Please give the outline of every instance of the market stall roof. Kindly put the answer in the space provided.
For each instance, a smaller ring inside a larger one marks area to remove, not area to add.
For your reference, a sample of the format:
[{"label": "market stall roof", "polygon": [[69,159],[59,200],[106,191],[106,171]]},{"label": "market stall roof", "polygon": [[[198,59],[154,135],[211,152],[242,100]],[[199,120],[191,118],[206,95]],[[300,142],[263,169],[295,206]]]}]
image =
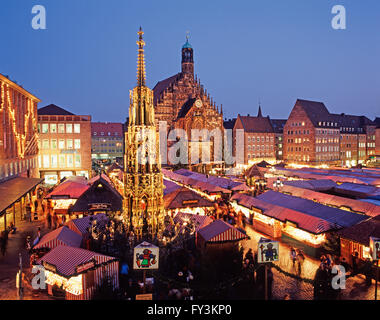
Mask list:
[{"label": "market stall roof", "polygon": [[10,207],[43,181],[43,179],[37,178],[31,178],[17,177],[6,181],[0,184],[0,215],[2,215],[4,211]]},{"label": "market stall roof", "polygon": [[255,164],[250,167],[250,168],[245,171],[244,176],[247,177],[251,178],[252,177],[264,178],[264,175],[260,170],[258,166],[258,165]]},{"label": "market stall roof", "polygon": [[37,261],[38,264],[48,263],[50,265],[56,267],[57,273],[62,276],[69,277],[78,274],[76,267],[95,260],[95,265],[99,265],[110,262],[116,260],[116,258],[104,255],[84,249],[61,245],[53,249]]},{"label": "market stall roof", "polygon": [[93,177],[89,182],[89,187],[80,195],[78,199],[72,207],[70,212],[85,212],[94,210],[120,211],[122,207],[123,196],[115,189],[109,178],[105,175]]},{"label": "market stall roof", "polygon": [[375,186],[360,184],[354,183],[343,183],[334,187],[334,191],[338,192],[339,193],[361,198],[365,198],[373,196],[380,196],[380,188],[379,188]]},{"label": "market stall roof", "polygon": [[347,211],[334,208],[317,203],[313,201],[292,196],[273,191],[270,190],[258,196],[257,199],[268,203],[280,206],[300,212],[322,219],[336,225],[338,227],[348,227],[367,219],[367,216],[362,215]]},{"label": "market stall roof", "polygon": [[341,237],[352,241],[357,242],[366,246],[369,247],[370,237],[380,238],[380,216],[376,216],[378,217],[371,218],[351,227],[341,230],[337,234]]},{"label": "market stall roof", "polygon": [[371,203],[348,198],[314,191],[306,189],[294,187],[294,186],[285,185],[281,188],[281,192],[290,193],[291,195],[311,200],[316,201],[323,204],[335,206],[339,208],[349,208],[353,211],[359,212],[366,215],[371,216],[375,216],[380,215],[380,206]]},{"label": "market stall roof", "polygon": [[207,242],[225,242],[238,241],[249,238],[248,236],[231,225],[224,221],[219,219],[214,221],[210,224],[204,227],[198,231],[199,236],[200,236]]},{"label": "market stall roof", "polygon": [[296,187],[301,188],[318,191],[327,191],[332,189],[338,185],[332,180],[321,179],[319,180],[305,180],[287,181],[283,181],[284,185],[287,185]]},{"label": "market stall roof", "polygon": [[45,234],[35,247],[33,249],[48,248],[52,249],[60,245],[64,245],[74,247],[80,247],[82,240],[82,236],[66,227],[64,226]]},{"label": "market stall roof", "polygon": [[92,225],[92,221],[96,220],[98,225],[99,224],[103,224],[108,222],[109,220],[106,214],[103,213],[99,214],[86,216],[82,218],[76,219],[71,220],[67,222],[66,226],[73,231],[76,232],[82,236],[88,233],[88,228]]},{"label": "market stall roof", "polygon": [[315,217],[311,215],[294,210],[282,207],[278,205],[271,204],[248,195],[240,194],[235,194],[231,199],[231,201],[236,201],[240,205],[246,208],[251,209],[259,209],[262,214],[268,217],[275,219],[284,223],[288,221],[296,224],[297,228],[301,229],[310,233],[317,234],[324,233],[328,231],[336,229],[336,225],[326,220],[321,218]]},{"label": "market stall roof", "polygon": [[66,180],[60,184],[50,193],[45,197],[48,199],[78,199],[89,187],[89,185],[85,177],[75,177],[75,180],[71,177]]},{"label": "market stall roof", "polygon": [[179,185],[169,180],[164,179],[164,196],[171,193],[171,192],[176,191],[176,190],[182,188]]},{"label": "market stall roof", "polygon": [[206,207],[213,207],[214,203],[206,199],[205,199],[195,192],[187,188],[183,187],[176,190],[171,193],[164,196],[164,204],[166,209],[188,208],[189,207],[193,208]]},{"label": "market stall roof", "polygon": [[179,212],[174,218],[173,220],[176,225],[177,223],[182,226],[187,221],[191,220],[195,225],[196,232],[197,232],[202,228],[208,225],[214,221],[209,216],[192,214],[188,213]]}]

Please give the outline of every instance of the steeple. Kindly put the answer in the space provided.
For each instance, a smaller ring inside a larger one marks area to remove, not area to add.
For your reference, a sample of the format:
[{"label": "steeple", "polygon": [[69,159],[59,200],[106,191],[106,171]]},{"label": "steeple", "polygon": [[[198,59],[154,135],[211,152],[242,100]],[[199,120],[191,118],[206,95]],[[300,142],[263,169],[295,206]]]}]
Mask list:
[{"label": "steeple", "polygon": [[257,117],[263,117],[262,114],[261,106],[259,102],[259,106],[258,113]]},{"label": "steeple", "polygon": [[137,71],[137,86],[141,87],[145,86],[146,78],[145,64],[144,49],[145,43],[143,39],[143,35],[144,33],[142,30],[141,25],[140,28],[138,32],[139,37],[139,41],[136,42],[139,48],[138,49]]},{"label": "steeple", "polygon": [[182,50],[182,73],[184,74],[188,74],[194,77],[194,68],[193,53],[193,49],[189,42],[189,34],[187,34],[186,37],[186,43],[183,45]]}]

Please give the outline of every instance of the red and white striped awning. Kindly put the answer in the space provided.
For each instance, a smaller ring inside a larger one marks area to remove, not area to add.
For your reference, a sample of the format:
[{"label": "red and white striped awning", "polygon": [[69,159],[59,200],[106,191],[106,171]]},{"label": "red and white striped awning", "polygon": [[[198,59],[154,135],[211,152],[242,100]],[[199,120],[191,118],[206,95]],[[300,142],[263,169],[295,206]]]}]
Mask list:
[{"label": "red and white striped awning", "polygon": [[82,240],[82,236],[66,227],[67,226],[63,226],[43,236],[41,240],[34,247],[34,249],[48,248],[52,249],[60,245],[75,247],[80,247]]},{"label": "red and white striped awning", "polygon": [[206,226],[199,230],[198,234],[207,242],[221,242],[238,241],[249,238],[248,236],[231,225],[222,220],[219,219]]}]

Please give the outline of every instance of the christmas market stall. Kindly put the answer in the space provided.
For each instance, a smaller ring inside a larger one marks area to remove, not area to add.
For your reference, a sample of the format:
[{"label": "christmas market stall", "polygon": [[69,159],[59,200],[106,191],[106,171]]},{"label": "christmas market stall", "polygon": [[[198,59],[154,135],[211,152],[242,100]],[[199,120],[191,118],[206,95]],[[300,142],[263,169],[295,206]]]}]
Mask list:
[{"label": "christmas market stall", "polygon": [[197,232],[197,247],[201,249],[206,249],[204,248],[209,247],[221,249],[229,247],[233,243],[240,242],[238,241],[249,239],[249,237],[244,233],[223,220],[219,219],[220,220],[216,220],[202,228]]},{"label": "christmas market stall", "polygon": [[179,212],[204,215],[209,214],[213,211],[214,207],[214,203],[200,196],[200,195],[193,191],[184,187],[176,189],[170,193],[164,195],[164,203],[167,213],[171,215],[172,217]]},{"label": "christmas market stall", "polygon": [[91,300],[96,289],[101,286],[104,280],[109,279],[114,290],[119,289],[119,264],[118,259],[83,249],[66,246],[58,246],[49,252],[36,262],[44,267],[48,293],[50,295],[64,295],[66,300]]},{"label": "christmas market stall", "polygon": [[101,226],[105,226],[109,221],[109,219],[106,214],[99,214],[95,215],[92,215],[86,216],[82,218],[74,219],[70,220],[66,225],[69,229],[73,231],[82,237],[84,242],[88,239],[91,231],[91,229],[94,225]]},{"label": "christmas market stall", "polygon": [[341,256],[345,258],[348,263],[352,264],[352,259],[356,252],[357,254],[357,259],[364,260],[371,257],[370,248],[370,237],[380,238],[380,216],[376,216],[378,217],[371,218],[351,227],[338,231],[337,234],[340,238],[340,248]]}]

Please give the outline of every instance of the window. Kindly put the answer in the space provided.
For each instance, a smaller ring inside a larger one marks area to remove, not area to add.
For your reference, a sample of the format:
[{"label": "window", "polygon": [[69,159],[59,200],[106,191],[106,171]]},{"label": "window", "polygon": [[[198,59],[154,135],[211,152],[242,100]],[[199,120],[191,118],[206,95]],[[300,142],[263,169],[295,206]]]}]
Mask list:
[{"label": "window", "polygon": [[56,139],[52,139],[51,142],[51,149],[57,149],[57,140]]},{"label": "window", "polygon": [[72,133],[73,130],[72,125],[73,124],[66,124],[66,133]]},{"label": "window", "polygon": [[65,168],[66,166],[66,159],[65,155],[59,155],[59,167],[61,168]]},{"label": "window", "polygon": [[74,142],[74,148],[76,149],[80,149],[81,145],[81,140],[79,139],[75,139]]},{"label": "window", "polygon": [[67,167],[71,167],[75,166],[73,164],[73,156],[72,154],[68,154],[67,157]]},{"label": "window", "polygon": [[59,149],[65,149],[65,140],[64,139],[60,139],[59,142]]},{"label": "window", "polygon": [[57,133],[57,125],[55,124],[50,124],[50,132],[53,133]]},{"label": "window", "polygon": [[53,168],[57,168],[58,166],[58,159],[57,155],[51,155],[51,167]]},{"label": "window", "polygon": [[46,134],[47,132],[48,134],[49,129],[49,125],[47,124],[42,124],[42,133]]},{"label": "window", "polygon": [[43,155],[43,167],[45,168],[49,168],[50,166],[49,155]]},{"label": "window", "polygon": [[63,124],[58,124],[58,133],[65,133],[65,125]]},{"label": "window", "polygon": [[67,149],[73,149],[73,140],[71,139],[67,139]]},{"label": "window", "polygon": [[80,168],[81,166],[81,156],[80,154],[76,154],[75,157],[75,166],[76,168]]},{"label": "window", "polygon": [[74,124],[74,133],[80,133],[80,124]]}]

